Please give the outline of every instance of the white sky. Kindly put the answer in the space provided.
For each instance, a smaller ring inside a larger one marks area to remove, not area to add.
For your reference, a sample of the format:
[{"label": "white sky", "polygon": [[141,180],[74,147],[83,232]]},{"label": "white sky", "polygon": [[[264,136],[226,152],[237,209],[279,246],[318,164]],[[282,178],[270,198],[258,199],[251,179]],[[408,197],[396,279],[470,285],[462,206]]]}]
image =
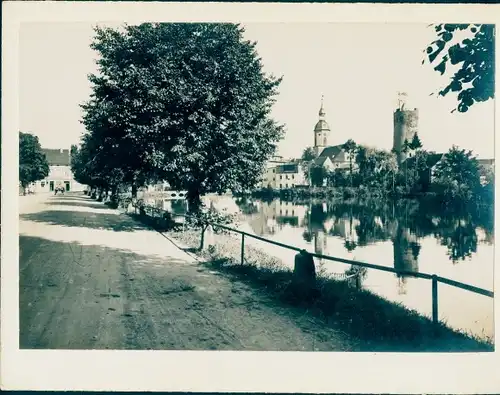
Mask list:
[{"label": "white sky", "polygon": [[[438,98],[428,95],[445,85],[447,77],[441,76],[427,64],[421,65],[424,49],[434,38],[432,29],[420,24],[323,24],[274,23],[269,24],[246,24],[246,38],[258,42],[257,49],[267,72],[284,77],[272,116],[286,126],[287,133],[279,148],[280,154],[289,157],[298,157],[306,146],[313,144],[313,129],[318,117],[321,95],[325,96],[326,118],[331,128],[329,144],[340,144],[351,138],[360,143],[387,149],[391,149],[393,131],[392,114],[396,104],[398,91],[409,92],[409,106],[420,108],[420,137],[426,149],[444,152],[454,144],[472,150],[480,157],[494,157],[494,100],[474,105],[467,114],[449,113],[456,105],[456,97]],[[22,25],[20,33],[20,126],[22,131],[31,132],[39,136],[42,146],[49,148],[67,148],[78,141],[83,129],[79,105],[89,98],[90,90],[87,75],[95,71],[94,59],[95,55],[89,47],[93,36],[92,25],[87,23],[31,23]]]}]

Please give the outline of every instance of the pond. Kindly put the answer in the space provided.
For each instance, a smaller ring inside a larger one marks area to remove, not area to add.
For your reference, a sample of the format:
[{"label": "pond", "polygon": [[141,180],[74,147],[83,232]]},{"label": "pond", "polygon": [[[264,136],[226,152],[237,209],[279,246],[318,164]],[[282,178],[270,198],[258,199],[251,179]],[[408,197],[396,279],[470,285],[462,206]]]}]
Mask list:
[{"label": "pond", "polygon": [[[230,196],[205,196],[205,203],[217,209],[238,214],[237,227],[244,231],[320,254],[386,266],[401,270],[435,274],[493,291],[494,248],[493,227],[493,209],[484,212],[455,212],[445,213],[433,207],[427,207],[414,201],[355,203],[320,201],[296,202],[277,200],[268,202],[247,198],[238,199]],[[483,337],[494,337],[494,310],[492,298],[440,283],[438,287],[439,303],[439,318],[450,326]],[[369,269],[362,279],[361,286],[393,302],[398,302],[429,317],[432,313],[431,280],[420,279]],[[282,260],[292,268],[295,252],[247,238],[246,243],[251,244]],[[186,202],[155,199],[155,205],[179,214],[186,213]],[[317,260],[316,264],[331,274],[344,273],[351,266],[340,263]]]}]

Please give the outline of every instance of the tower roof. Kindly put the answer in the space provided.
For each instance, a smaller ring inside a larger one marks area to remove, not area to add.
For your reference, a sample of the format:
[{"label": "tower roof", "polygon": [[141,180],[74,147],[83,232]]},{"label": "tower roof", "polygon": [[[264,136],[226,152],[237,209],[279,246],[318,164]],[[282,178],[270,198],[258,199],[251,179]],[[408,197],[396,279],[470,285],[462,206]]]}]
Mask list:
[{"label": "tower roof", "polygon": [[321,108],[320,106],[319,114],[320,118],[324,119],[324,118],[326,114],[325,110],[324,109],[324,105],[323,100],[324,102],[324,97],[322,94],[321,103]]},{"label": "tower roof", "polygon": [[322,94],[321,102],[321,106],[319,112],[319,120],[316,124],[314,130],[315,132],[322,131],[330,131],[330,128],[328,124],[325,119],[326,113],[324,109],[324,97]]},{"label": "tower roof", "polygon": [[330,131],[330,128],[328,124],[325,120],[319,120],[316,124],[314,130],[315,132],[322,131]]},{"label": "tower roof", "polygon": [[46,149],[42,148],[42,152],[46,155],[47,161],[49,165],[70,166],[70,150],[66,149]]}]

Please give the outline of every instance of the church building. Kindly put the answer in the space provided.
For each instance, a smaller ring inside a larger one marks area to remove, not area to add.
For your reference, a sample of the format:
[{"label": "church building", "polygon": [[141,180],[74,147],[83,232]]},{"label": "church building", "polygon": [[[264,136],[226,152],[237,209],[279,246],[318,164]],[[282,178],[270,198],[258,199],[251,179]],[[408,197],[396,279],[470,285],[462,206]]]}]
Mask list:
[{"label": "church building", "polygon": [[[319,119],[314,128],[314,151],[316,155],[316,159],[314,161],[314,165],[321,166],[330,171],[337,169],[349,169],[349,154],[342,147],[343,144],[335,145],[329,145],[330,132],[330,128],[326,120],[326,112],[324,108],[323,98],[322,97],[319,113]],[[353,157],[352,163],[355,162]]]}]

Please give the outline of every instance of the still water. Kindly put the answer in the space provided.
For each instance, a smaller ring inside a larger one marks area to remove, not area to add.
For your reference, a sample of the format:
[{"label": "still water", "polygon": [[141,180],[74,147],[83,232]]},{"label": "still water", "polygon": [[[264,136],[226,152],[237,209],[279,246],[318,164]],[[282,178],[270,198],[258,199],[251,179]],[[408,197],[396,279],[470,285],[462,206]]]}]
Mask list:
[{"label": "still water", "polygon": [[[254,199],[238,199],[228,196],[206,196],[205,203],[215,209],[237,214],[237,227],[244,231],[321,254],[386,266],[401,270],[425,272],[438,275],[493,291],[494,246],[493,231],[493,212],[483,213],[447,213],[423,206],[414,201],[409,202],[365,204],[321,201],[291,202],[277,200],[266,202]],[[488,297],[439,283],[438,287],[439,307],[439,318],[452,327],[462,329],[482,337],[494,337],[493,299]],[[391,273],[369,269],[362,280],[362,287],[387,299],[404,305],[430,317],[432,310],[431,281],[396,275]],[[280,259],[292,268],[294,252],[248,238],[246,242]],[[187,212],[185,202],[155,199],[155,205],[179,214]],[[343,273],[350,267],[344,264],[318,260],[317,264],[330,273]]]}]

